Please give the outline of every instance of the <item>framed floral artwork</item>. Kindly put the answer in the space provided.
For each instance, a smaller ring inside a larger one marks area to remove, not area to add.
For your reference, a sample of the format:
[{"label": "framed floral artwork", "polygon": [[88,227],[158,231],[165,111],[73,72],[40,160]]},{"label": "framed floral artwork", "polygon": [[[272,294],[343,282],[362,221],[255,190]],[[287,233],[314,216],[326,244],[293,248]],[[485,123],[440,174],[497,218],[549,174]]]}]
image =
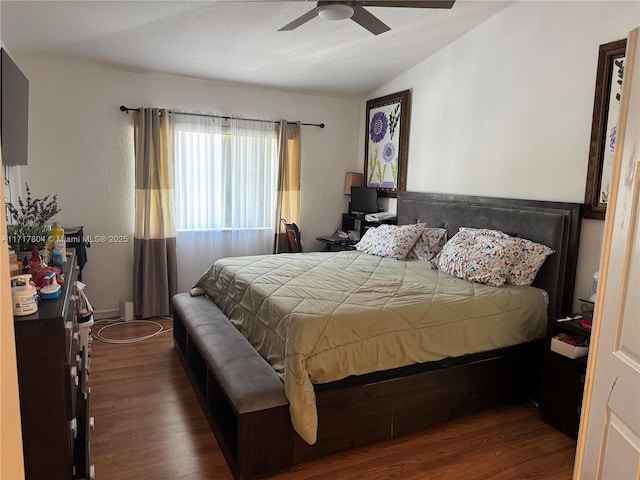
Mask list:
[{"label": "framed floral artwork", "polygon": [[378,189],[379,196],[395,196],[397,191],[404,191],[406,187],[411,91],[407,90],[400,92],[366,101],[366,132],[364,178],[366,186]]},{"label": "framed floral artwork", "polygon": [[588,167],[583,217],[604,220],[608,201],[615,145],[617,136],[617,125],[621,98],[626,48],[626,39],[600,45],[597,70]]}]

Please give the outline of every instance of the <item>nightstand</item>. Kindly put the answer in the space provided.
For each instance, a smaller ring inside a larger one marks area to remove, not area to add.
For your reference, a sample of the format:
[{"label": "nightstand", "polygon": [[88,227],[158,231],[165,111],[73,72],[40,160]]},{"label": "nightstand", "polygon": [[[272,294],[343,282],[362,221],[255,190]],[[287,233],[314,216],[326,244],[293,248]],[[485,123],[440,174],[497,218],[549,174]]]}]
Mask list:
[{"label": "nightstand", "polygon": [[540,406],[541,415],[543,421],[572,438],[576,440],[578,432],[587,364],[587,355],[576,358],[570,358],[572,347],[565,344],[561,350],[565,352],[564,355],[552,350],[552,338],[562,334],[590,339],[590,329],[581,327],[578,319],[567,321],[558,321],[563,318],[581,315],[583,320],[591,320],[592,312],[582,312],[582,313],[550,318],[548,322],[545,346]]}]

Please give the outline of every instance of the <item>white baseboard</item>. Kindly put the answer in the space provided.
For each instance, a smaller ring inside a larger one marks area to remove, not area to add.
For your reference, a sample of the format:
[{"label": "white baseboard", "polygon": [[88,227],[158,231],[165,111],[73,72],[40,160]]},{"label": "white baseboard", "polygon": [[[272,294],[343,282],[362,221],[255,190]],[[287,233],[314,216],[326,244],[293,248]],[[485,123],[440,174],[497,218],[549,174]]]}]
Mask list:
[{"label": "white baseboard", "polygon": [[[120,311],[118,308],[113,310],[94,310],[93,315],[95,320],[104,320],[108,319],[113,320],[121,320]],[[168,316],[166,317],[157,317],[159,318],[172,319],[172,316]],[[133,318],[129,319],[133,321]]]},{"label": "white baseboard", "polygon": [[94,310],[93,315],[95,320],[99,320],[112,319],[118,320],[120,315],[119,309],[114,309],[116,310]]}]

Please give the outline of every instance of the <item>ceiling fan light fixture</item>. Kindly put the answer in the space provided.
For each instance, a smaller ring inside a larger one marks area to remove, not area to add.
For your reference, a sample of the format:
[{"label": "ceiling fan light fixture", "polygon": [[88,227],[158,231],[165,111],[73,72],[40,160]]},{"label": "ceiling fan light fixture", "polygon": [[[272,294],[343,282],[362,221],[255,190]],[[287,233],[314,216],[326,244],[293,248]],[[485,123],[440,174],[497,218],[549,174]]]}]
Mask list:
[{"label": "ceiling fan light fixture", "polygon": [[322,19],[331,21],[344,20],[352,17],[354,13],[354,9],[350,5],[340,4],[325,4],[317,7],[317,13]]}]

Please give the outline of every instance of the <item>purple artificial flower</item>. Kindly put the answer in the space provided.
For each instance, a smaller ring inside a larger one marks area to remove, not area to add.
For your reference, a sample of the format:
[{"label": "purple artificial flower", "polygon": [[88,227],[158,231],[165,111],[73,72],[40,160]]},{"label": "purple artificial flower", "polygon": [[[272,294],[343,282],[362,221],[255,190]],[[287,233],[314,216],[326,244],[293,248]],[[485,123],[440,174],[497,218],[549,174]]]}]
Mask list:
[{"label": "purple artificial flower", "polygon": [[385,162],[390,163],[394,160],[396,154],[396,150],[395,145],[391,142],[389,142],[384,145],[382,152],[382,157]]},{"label": "purple artificial flower", "polygon": [[48,195],[42,198],[33,198],[30,188],[26,185],[25,189],[27,193],[26,200],[18,196],[18,208],[9,201],[6,205],[10,215],[11,223],[7,226],[9,243],[18,251],[30,251],[34,245],[41,249],[44,248],[47,239],[50,233],[51,227],[46,223],[61,210],[57,207],[57,194],[51,197]]},{"label": "purple artificial flower", "polygon": [[379,143],[383,139],[387,132],[388,124],[388,120],[384,112],[376,112],[371,120],[369,132],[372,143]]},{"label": "purple artificial flower", "polygon": [[30,189],[26,183],[25,189],[27,193],[26,202],[19,196],[18,201],[19,208],[17,208],[10,202],[7,203],[7,207],[11,215],[13,221],[12,225],[29,225],[27,224],[44,225],[52,217],[61,211],[57,205],[57,193],[49,200],[50,196],[48,195],[41,199],[33,199]]}]

